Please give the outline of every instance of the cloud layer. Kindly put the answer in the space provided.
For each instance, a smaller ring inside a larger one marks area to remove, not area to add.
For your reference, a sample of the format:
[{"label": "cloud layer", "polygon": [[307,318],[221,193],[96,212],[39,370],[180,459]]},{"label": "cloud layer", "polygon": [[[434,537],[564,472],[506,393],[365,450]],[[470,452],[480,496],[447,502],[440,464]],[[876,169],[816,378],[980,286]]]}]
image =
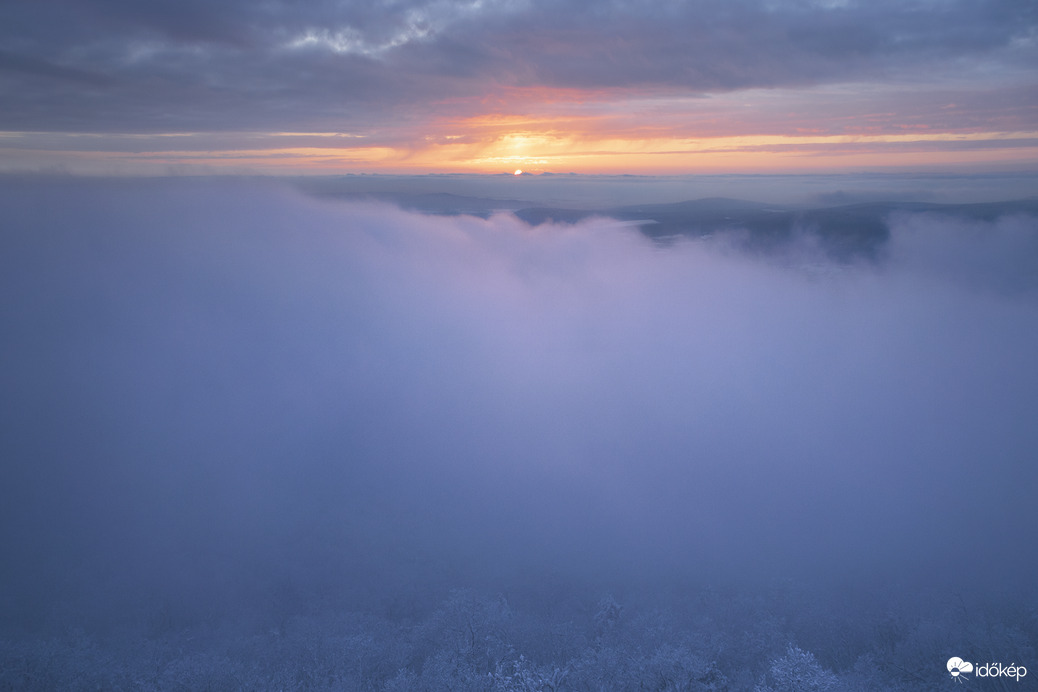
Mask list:
[{"label": "cloud layer", "polygon": [[517,580],[539,575],[769,579],[783,576],[966,582],[992,588],[1028,574],[1034,523],[1038,323],[1036,220],[1025,216],[972,225],[946,218],[911,216],[896,219],[889,263],[869,268],[747,258],[718,245],[687,243],[662,250],[611,220],[530,228],[514,218],[425,217],[382,206],[321,204],[275,186],[164,183],[8,183],[2,193],[9,220],[0,262],[4,402],[0,494],[0,581],[23,605],[122,583],[130,591],[187,583],[210,591],[289,573],[301,579],[386,589],[413,580]]},{"label": "cloud layer", "polygon": [[[522,155],[534,161],[566,151],[568,171],[579,167],[579,154],[694,149],[688,140],[714,136],[1023,133],[1033,139],[1036,12],[1027,1],[809,2],[725,1],[600,3],[520,1],[353,3],[152,2],[145,7],[126,2],[45,0],[37,3],[9,3],[0,9],[0,131],[119,135],[117,140],[19,142],[39,166],[51,162],[38,150],[72,152],[99,146],[106,152],[180,152],[177,162],[191,163],[185,152],[207,151],[201,141],[126,138],[130,136],[194,133],[220,136],[221,159],[231,158],[269,167],[311,145],[306,139],[248,142],[254,133],[340,133],[364,139],[321,142],[318,146],[346,151],[324,165],[371,167],[390,158],[398,168],[473,165],[489,171],[487,159]],[[504,136],[537,134],[525,151],[510,150]]]},{"label": "cloud layer", "polygon": [[57,1],[5,6],[0,65],[7,93],[1,127],[11,130],[170,132],[240,129],[345,131],[370,128],[372,116],[418,117],[412,107],[435,100],[482,97],[506,87],[542,87],[584,90],[661,88],[696,93],[880,80],[915,74],[1030,71],[1034,65],[1033,31],[1038,18],[1031,3],[1008,1],[823,3],[721,2],[708,1],[668,3],[502,2],[309,3],[149,3],[146,8],[123,2],[72,3]]}]

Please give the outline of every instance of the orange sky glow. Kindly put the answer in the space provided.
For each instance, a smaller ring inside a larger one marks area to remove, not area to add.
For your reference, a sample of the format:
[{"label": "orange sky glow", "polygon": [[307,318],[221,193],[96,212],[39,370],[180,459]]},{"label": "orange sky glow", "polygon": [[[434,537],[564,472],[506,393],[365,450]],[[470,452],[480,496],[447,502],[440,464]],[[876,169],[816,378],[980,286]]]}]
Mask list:
[{"label": "orange sky glow", "polygon": [[[529,173],[558,172],[618,174],[814,171],[862,168],[926,168],[967,165],[975,167],[1024,166],[1038,165],[1038,132],[1008,133],[997,132],[846,136],[739,135],[696,139],[667,137],[631,138],[587,131],[543,129],[488,133],[471,131],[454,141],[436,141],[392,146],[366,145],[363,139],[351,141],[351,145],[206,149],[140,148],[132,151],[17,148],[17,137],[9,138],[2,166],[9,170],[23,170],[34,165],[84,173],[253,172],[257,173],[324,174],[344,172],[423,173],[501,173],[520,168]],[[280,139],[275,133],[259,138]]]},{"label": "orange sky glow", "polygon": [[[996,129],[1001,123],[982,118],[967,128],[954,119],[945,126],[930,113],[963,110],[955,103],[942,103],[942,94],[932,95],[915,107],[883,111],[884,101],[866,86],[807,91],[752,90],[708,97],[678,97],[639,93],[578,92],[572,89],[503,89],[492,98],[431,104],[429,116],[359,132],[239,132],[225,133],[101,134],[0,132],[0,170],[56,170],[92,174],[245,173],[275,174],[398,173],[505,173],[520,168],[527,173],[642,174],[800,172],[875,169],[1014,168],[1038,166],[1038,130]],[[1019,117],[1005,125],[1020,125]]]},{"label": "orange sky glow", "polygon": [[546,1],[409,2],[395,3],[288,3],[278,12],[248,3],[149,11],[85,2],[77,21],[57,28],[43,5],[13,4],[0,47],[0,172],[61,172],[102,175],[230,174],[473,173],[693,174],[929,170],[1038,170],[1038,90],[1034,89],[1038,44],[1034,14],[1024,2],[859,2],[854,0],[619,2],[562,8]]}]

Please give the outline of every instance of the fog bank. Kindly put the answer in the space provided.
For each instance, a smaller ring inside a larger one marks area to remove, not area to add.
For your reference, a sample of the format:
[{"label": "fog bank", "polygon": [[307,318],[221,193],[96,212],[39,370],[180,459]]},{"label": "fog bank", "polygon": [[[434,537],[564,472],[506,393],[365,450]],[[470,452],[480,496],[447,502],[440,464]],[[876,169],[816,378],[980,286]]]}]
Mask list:
[{"label": "fog bank", "polygon": [[631,227],[600,217],[569,226],[528,226],[509,214],[483,218],[418,216],[387,205],[318,201],[273,183],[242,182],[6,181],[0,193],[5,215],[0,251],[0,407],[0,584],[2,613],[32,617],[63,601],[101,609],[156,594],[191,593],[204,603],[248,596],[284,581],[358,600],[430,583],[503,585],[561,581],[753,583],[782,579],[843,583],[938,585],[992,593],[1034,580],[1038,459],[1038,220],[1018,215],[983,223],[924,213],[891,217],[891,240],[881,263],[835,264],[803,248],[774,257],[742,255],[720,239],[656,247]]}]

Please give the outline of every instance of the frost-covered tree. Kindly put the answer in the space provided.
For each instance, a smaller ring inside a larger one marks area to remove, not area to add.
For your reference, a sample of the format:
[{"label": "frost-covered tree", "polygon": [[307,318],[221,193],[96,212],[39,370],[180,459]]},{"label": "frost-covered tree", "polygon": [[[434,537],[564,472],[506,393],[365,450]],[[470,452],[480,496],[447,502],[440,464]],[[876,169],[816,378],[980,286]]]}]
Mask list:
[{"label": "frost-covered tree", "polygon": [[805,651],[790,643],[784,655],[773,659],[767,673],[755,687],[755,692],[824,692],[835,689],[839,681],[835,674],[821,666],[811,652]]},{"label": "frost-covered tree", "polygon": [[523,656],[521,656],[509,665],[504,663],[498,665],[497,670],[490,676],[493,683],[492,692],[556,692],[562,689],[563,682],[568,674],[568,669],[561,669],[557,666],[534,666]]},{"label": "frost-covered tree", "polygon": [[426,624],[427,646],[433,649],[422,665],[421,681],[426,688],[434,690],[489,690],[492,684],[491,677],[501,663],[512,655],[509,627],[513,612],[503,598],[490,599],[482,598],[466,590],[456,590]]},{"label": "frost-covered tree", "polygon": [[608,594],[598,601],[594,618],[594,622],[597,634],[601,635],[616,626],[621,619],[623,614],[623,608],[615,599],[612,595]]}]

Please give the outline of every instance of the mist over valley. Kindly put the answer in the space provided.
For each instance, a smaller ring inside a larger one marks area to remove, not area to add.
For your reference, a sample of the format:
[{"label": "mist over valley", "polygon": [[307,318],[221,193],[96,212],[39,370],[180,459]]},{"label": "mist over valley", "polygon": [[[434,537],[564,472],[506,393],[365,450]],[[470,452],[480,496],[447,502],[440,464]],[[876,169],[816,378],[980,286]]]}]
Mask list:
[{"label": "mist over valley", "polygon": [[913,671],[932,664],[937,686],[946,658],[980,644],[1021,665],[1032,663],[1038,634],[1034,590],[1038,428],[1038,217],[1033,199],[958,205],[900,202],[814,207],[725,199],[587,208],[565,220],[445,186],[422,212],[410,201],[331,197],[275,180],[22,178],[3,180],[0,267],[2,430],[0,437],[0,685],[10,689],[103,688],[169,689],[617,689],[782,689],[781,670],[807,670],[818,689],[924,689]]}]

